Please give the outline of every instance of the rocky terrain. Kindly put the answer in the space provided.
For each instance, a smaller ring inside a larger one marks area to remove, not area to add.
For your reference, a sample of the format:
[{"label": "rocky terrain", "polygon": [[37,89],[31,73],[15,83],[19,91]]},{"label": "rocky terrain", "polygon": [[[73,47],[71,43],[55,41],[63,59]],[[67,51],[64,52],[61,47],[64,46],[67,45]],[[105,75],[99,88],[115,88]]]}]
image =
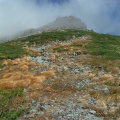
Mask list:
[{"label": "rocky terrain", "polygon": [[56,18],[56,20],[50,23],[48,23],[48,24],[43,26],[36,29],[32,29],[21,32],[23,33],[19,36],[21,37],[22,36],[30,35],[43,32],[46,31],[60,30],[69,29],[83,30],[87,30],[87,27],[80,19],[73,16],[67,16],[65,17],[60,17]]},{"label": "rocky terrain", "polygon": [[87,30],[87,28],[85,24],[81,22],[81,20],[73,16],[68,16],[64,17],[60,17],[56,18],[56,20],[55,21],[44,26],[38,29],[43,31],[50,30],[56,30],[71,29],[76,29],[83,30]]},{"label": "rocky terrain", "polygon": [[72,16],[67,17],[58,17],[55,21],[37,29],[33,29],[25,31],[21,34],[20,33],[20,38],[0,44],[0,120],[120,120],[120,53],[120,37],[116,36],[106,35],[96,33],[92,31],[88,31],[86,25],[79,19]]},{"label": "rocky terrain", "polygon": [[4,60],[2,64],[4,66],[1,70],[0,75],[1,80],[0,81],[0,88],[5,89],[13,89],[19,87],[24,88],[24,97],[25,101],[26,101],[24,105],[18,105],[20,109],[23,107],[27,109],[18,119],[21,120],[120,120],[120,96],[119,92],[120,86],[119,88],[120,82],[120,71],[119,67],[115,67],[109,66],[106,69],[102,63],[97,66],[93,64],[93,56],[87,53],[87,51],[85,47],[87,44],[91,44],[92,37],[89,35],[83,35],[85,36],[77,37],[73,36],[72,38],[65,41],[61,41],[57,40],[54,42],[49,42],[40,46],[38,45],[34,45],[31,47],[27,46],[28,42],[23,48],[29,51],[34,51],[38,56],[30,56],[30,55],[12,60],[10,59]]}]

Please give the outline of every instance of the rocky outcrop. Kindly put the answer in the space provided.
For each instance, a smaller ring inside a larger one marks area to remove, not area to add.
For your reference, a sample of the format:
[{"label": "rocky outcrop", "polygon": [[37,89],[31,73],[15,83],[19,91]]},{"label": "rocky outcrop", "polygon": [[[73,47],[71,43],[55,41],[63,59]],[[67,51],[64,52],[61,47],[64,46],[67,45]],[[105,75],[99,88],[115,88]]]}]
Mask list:
[{"label": "rocky outcrop", "polygon": [[44,26],[39,29],[41,31],[52,30],[56,30],[71,29],[81,29],[79,30],[83,29],[81,30],[87,30],[87,28],[85,24],[83,23],[82,23],[80,19],[73,16],[70,16],[66,17],[58,17],[55,21]]},{"label": "rocky outcrop", "polygon": [[87,27],[80,19],[73,16],[67,16],[65,17],[60,17],[56,18],[56,20],[52,22],[47,24],[47,25],[40,27],[36,29],[30,29],[22,32],[20,36],[21,38],[21,36],[25,36],[28,35],[26,36],[39,33],[46,31],[59,30],[69,29],[80,30],[87,30]]}]

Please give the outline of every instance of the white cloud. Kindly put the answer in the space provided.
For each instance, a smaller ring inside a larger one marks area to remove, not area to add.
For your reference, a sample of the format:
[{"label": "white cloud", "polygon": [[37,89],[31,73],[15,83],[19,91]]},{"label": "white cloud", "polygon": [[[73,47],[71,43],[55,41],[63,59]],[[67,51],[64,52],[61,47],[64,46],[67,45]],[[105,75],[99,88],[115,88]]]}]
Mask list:
[{"label": "white cloud", "polygon": [[36,28],[44,25],[54,20],[55,20],[56,17],[61,16],[66,16],[73,15],[82,19],[83,22],[87,25],[89,29],[92,29],[98,32],[109,33],[113,33],[118,34],[120,35],[119,21],[120,15],[118,15],[118,17],[114,19],[112,14],[118,5],[118,0],[69,0],[69,1],[59,5],[60,4],[56,4],[48,3],[47,0],[40,5],[38,5],[34,2],[37,0],[0,0],[0,37],[3,37],[8,36],[6,37],[12,36],[20,31],[25,30],[31,28]]}]

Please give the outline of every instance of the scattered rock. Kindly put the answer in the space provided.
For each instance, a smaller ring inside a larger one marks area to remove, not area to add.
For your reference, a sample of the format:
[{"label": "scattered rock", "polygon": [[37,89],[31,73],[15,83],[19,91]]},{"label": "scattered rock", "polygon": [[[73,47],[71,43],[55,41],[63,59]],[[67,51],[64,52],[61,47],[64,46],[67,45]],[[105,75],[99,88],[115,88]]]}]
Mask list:
[{"label": "scattered rock", "polygon": [[88,104],[94,106],[96,105],[97,101],[96,99],[92,98],[88,100]]},{"label": "scattered rock", "polygon": [[110,93],[109,89],[107,88],[103,88],[101,91],[106,94]]},{"label": "scattered rock", "polygon": [[89,111],[90,114],[96,114],[96,111],[94,110]]},{"label": "scattered rock", "polygon": [[92,80],[88,78],[84,78],[81,82],[77,83],[76,86],[78,89],[83,87]]}]

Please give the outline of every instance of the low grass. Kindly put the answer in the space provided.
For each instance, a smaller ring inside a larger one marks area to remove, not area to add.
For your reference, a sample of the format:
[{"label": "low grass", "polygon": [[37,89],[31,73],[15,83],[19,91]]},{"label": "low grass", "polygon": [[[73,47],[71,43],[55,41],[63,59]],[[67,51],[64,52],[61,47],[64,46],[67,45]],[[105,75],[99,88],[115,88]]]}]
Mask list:
[{"label": "low grass", "polygon": [[[115,36],[103,34],[99,34],[94,32],[78,30],[68,30],[64,31],[60,31],[42,32],[44,33],[29,36],[17,39],[10,42],[1,43],[0,46],[0,62],[3,59],[14,59],[23,55],[27,53],[26,52],[22,47],[26,44],[29,46],[34,44],[39,45],[49,42],[58,40],[60,41],[64,41],[68,39],[72,39],[74,37],[72,36],[80,37],[86,35],[90,35],[92,39],[92,42],[90,44],[86,45],[86,49],[87,48],[89,53],[96,56],[101,56],[102,58],[109,59],[120,59],[120,38],[119,36]],[[79,44],[73,43],[72,46],[82,46],[82,44]]]},{"label": "low grass", "polygon": [[4,42],[6,43],[1,43],[0,46],[0,68],[2,68],[2,61],[6,59],[12,59],[12,60],[19,57],[24,56],[22,55],[26,54],[26,52],[22,47],[22,45],[18,44],[14,44],[11,42]]},{"label": "low grass", "polygon": [[22,96],[23,90],[19,88],[18,89],[7,91],[9,90],[0,90],[0,120],[16,120],[24,111],[25,113],[25,109],[21,108],[20,107],[20,103],[21,105],[24,101],[25,100],[18,98]]},{"label": "low grass", "polygon": [[90,54],[97,56],[102,56],[102,59],[112,59],[110,60],[116,59],[120,59],[120,37],[118,36],[107,35],[105,34],[92,33],[91,36],[92,34],[92,43],[87,46],[88,49]]},{"label": "low grass", "polygon": [[[114,36],[105,34],[101,34],[89,31],[77,30],[68,30],[64,31],[58,31],[44,32],[40,34],[33,35],[17,39],[12,42],[8,42],[2,43],[0,45],[0,60],[3,59],[13,59],[21,56],[25,54],[26,54],[24,49],[22,48],[26,43],[29,46],[34,44],[39,45],[44,44],[49,42],[58,40],[60,41],[64,41],[68,39],[72,39],[74,35],[77,38],[82,36],[87,35],[91,36],[92,40],[92,42],[91,43],[86,45],[86,49],[87,48],[89,53],[96,56],[101,56],[103,60],[104,59],[120,59],[120,37],[118,36]],[[82,44],[79,44],[73,43],[72,46],[82,46]]]},{"label": "low grass", "polygon": [[12,44],[11,42],[8,42],[0,44],[0,60],[7,59],[14,59],[23,55],[24,55],[25,52],[23,48],[22,50],[22,45],[16,44]]},{"label": "low grass", "polygon": [[16,42],[21,41],[22,43],[27,42],[28,42],[28,45],[30,45],[34,43],[38,45],[48,42],[53,41],[59,40],[60,41],[65,41],[65,40],[73,38],[74,34],[76,37],[79,37],[83,35],[84,34],[86,34],[79,31],[73,30],[69,30],[67,31],[58,31],[44,32],[40,34],[33,35],[22,38],[17,39]]},{"label": "low grass", "polygon": [[71,45],[71,46],[78,47],[80,47],[84,45],[82,44],[74,43],[72,44]]},{"label": "low grass", "polygon": [[53,50],[59,52],[68,51],[68,49],[63,46],[59,46],[61,47],[54,48]]}]

